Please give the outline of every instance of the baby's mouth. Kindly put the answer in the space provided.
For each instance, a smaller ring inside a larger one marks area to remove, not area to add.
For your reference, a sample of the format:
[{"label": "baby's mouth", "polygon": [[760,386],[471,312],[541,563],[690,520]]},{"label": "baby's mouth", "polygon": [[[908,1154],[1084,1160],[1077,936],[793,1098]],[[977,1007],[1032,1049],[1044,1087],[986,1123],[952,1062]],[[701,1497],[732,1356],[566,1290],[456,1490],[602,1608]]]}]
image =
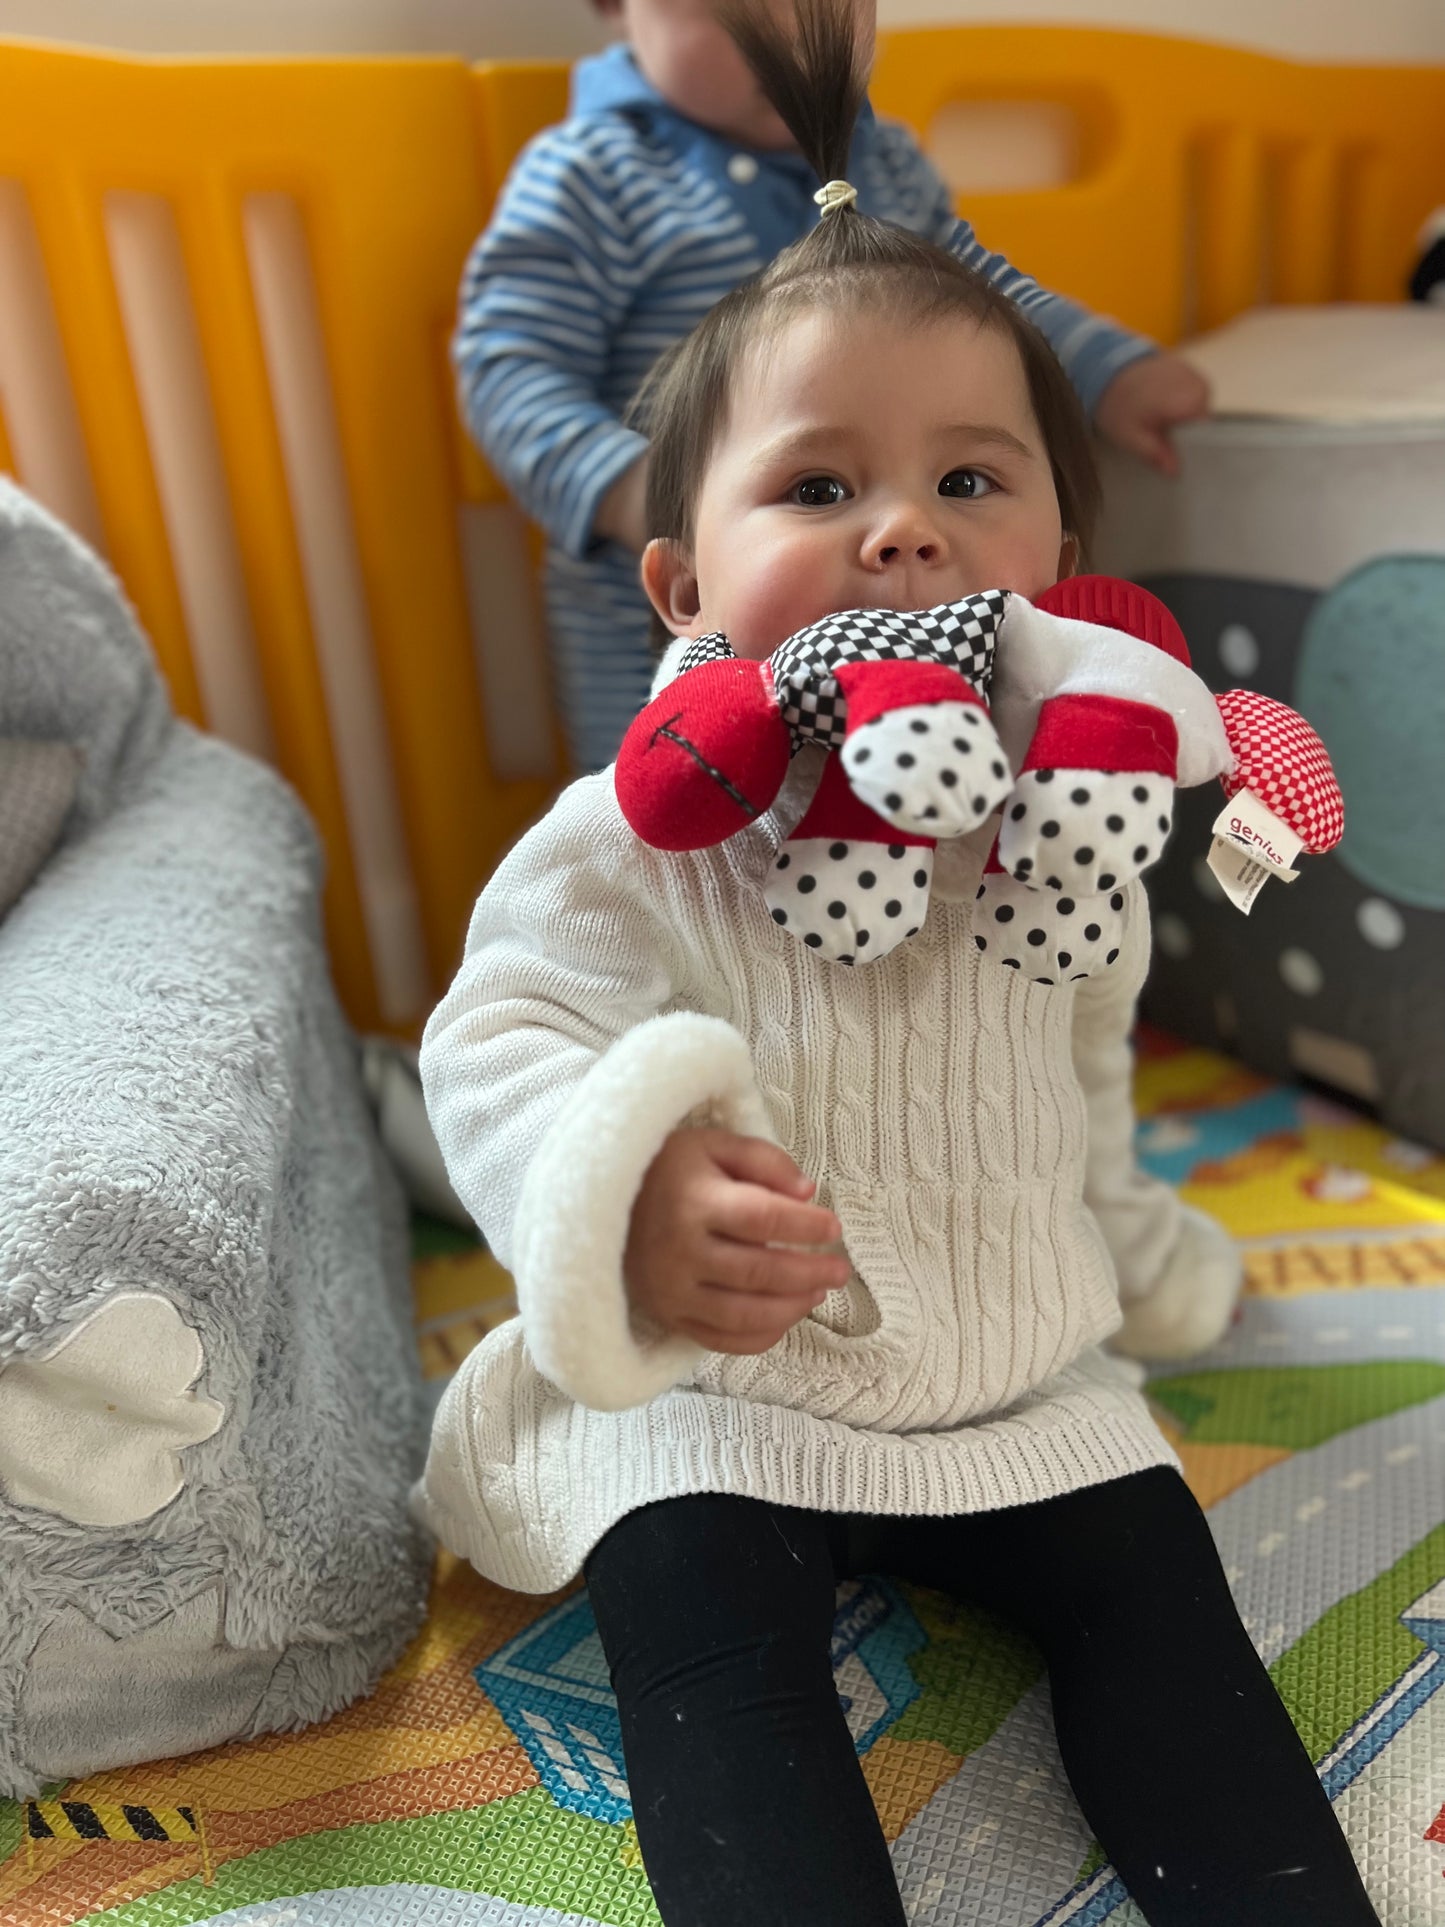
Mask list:
[{"label": "baby's mouth", "polygon": [[864,597],[861,606],[880,608],[899,614],[911,614],[957,600],[975,591],[933,581],[921,585],[904,580],[877,586]]}]

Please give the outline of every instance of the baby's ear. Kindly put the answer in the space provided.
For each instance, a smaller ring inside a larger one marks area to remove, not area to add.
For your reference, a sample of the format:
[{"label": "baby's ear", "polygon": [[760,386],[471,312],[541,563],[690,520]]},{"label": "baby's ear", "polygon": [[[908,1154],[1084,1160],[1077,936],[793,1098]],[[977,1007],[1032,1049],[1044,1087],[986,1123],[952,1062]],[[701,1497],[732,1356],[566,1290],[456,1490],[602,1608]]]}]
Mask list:
[{"label": "baby's ear", "polygon": [[675,538],[655,538],[647,544],[641,559],[641,575],[644,588],[658,616],[673,635],[695,637],[700,631],[700,610],[698,584],[691,557]]}]

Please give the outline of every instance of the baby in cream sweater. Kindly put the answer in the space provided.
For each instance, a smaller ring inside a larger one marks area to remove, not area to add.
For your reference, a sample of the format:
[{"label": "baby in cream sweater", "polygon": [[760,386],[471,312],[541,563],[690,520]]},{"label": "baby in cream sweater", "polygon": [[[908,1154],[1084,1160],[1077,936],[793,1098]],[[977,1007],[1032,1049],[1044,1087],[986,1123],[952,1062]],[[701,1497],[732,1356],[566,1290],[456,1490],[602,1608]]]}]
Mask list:
[{"label": "baby in cream sweater", "polygon": [[[818,781],[822,751],[802,751],[774,807],[719,847],[677,855],[646,847],[620,814],[611,771],[579,781],[505,862],[477,905],[462,971],[426,1032],[422,1076],[453,1184],[517,1279],[521,1314],[472,1354],[443,1399],[421,1502],[443,1539],[498,1582],[540,1593],[585,1571],[621,1714],[630,1797],[649,1880],[668,1927],[901,1927],[905,1914],[828,1666],[833,1593],[840,1578],[881,1567],[983,1603],[1024,1625],[1045,1652],[1063,1761],[1089,1821],[1150,1922],[1166,1927],[1361,1927],[1377,1920],[1311,1765],[1234,1610],[1210,1535],[1127,1368],[1099,1348],[1120,1323],[1118,1260],[1179,1279],[1216,1258],[1205,1232],[1131,1162],[1127,1035],[1148,957],[1147,907],[1137,882],[1126,886],[1119,958],[1089,980],[1046,988],[994,964],[973,942],[974,899],[996,824],[939,845],[929,915],[915,936],[866,970],[822,961],[768,916],[762,884]],[[1095,492],[1079,408],[1050,353],[1006,300],[932,244],[866,219],[836,187],[819,227],[718,308],[665,364],[652,391],[648,595],[675,636],[725,632],[736,653],[763,658],[804,625],[844,608],[931,608],[988,588],[1034,599],[1074,566]],[[771,5],[732,10],[739,41],[823,179],[841,170],[860,93],[847,8],[810,0],[801,38],[782,33]]]}]

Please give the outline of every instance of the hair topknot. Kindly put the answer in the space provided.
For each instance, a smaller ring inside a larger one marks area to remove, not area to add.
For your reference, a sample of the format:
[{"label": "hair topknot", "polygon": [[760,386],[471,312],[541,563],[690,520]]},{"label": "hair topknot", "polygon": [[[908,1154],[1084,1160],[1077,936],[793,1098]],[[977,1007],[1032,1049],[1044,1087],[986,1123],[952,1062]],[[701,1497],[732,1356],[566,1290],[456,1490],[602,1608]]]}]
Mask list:
[{"label": "hair topknot", "polygon": [[[647,517],[649,535],[691,544],[701,478],[726,423],[736,369],[759,341],[804,312],[882,313],[923,327],[957,318],[1006,334],[1019,354],[1036,420],[1049,455],[1064,529],[1086,548],[1097,508],[1098,483],[1083,411],[1050,346],[1014,305],[980,274],[926,237],[871,216],[851,201],[833,208],[759,273],[724,297],[683,341],[666,351],[642,385],[628,419],[650,438]],[[871,40],[859,0],[792,0],[790,13],[764,0],[716,0],[717,17],[738,46],[820,183],[844,177],[866,89]]]},{"label": "hair topknot", "polygon": [[718,0],[717,17],[749,64],[762,89],[821,182],[847,177],[851,140],[867,90],[867,50],[861,32],[856,0],[792,0],[792,32],[780,31],[773,10],[759,0]]}]

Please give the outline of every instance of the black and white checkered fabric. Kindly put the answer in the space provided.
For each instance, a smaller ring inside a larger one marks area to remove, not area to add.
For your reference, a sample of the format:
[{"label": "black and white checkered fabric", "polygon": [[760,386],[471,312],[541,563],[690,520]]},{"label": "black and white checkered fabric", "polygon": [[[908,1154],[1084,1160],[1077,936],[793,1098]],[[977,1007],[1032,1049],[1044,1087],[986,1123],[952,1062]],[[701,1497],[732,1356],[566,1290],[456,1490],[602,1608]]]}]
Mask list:
[{"label": "black and white checkered fabric", "polygon": [[[879,661],[937,660],[959,671],[986,699],[991,676],[997,635],[1007,604],[1009,592],[995,589],[916,613],[860,609],[829,616],[797,633],[773,652],[771,667],[784,718],[798,743],[808,740],[820,741],[828,748],[840,748],[845,738],[846,700],[833,673],[840,664]],[[735,654],[724,635],[713,633],[695,640],[681,657],[678,673]]]},{"label": "black and white checkered fabric", "polygon": [[826,618],[795,635],[773,654],[772,667],[785,719],[796,738],[817,740],[834,749],[843,744],[846,722],[846,701],[832,673],[840,663],[897,660],[936,660],[958,670],[986,699],[999,627],[1007,604],[1007,591],[989,591],[927,610],[900,614],[885,610],[854,610]]},{"label": "black and white checkered fabric", "polygon": [[680,675],[709,661],[732,658],[737,655],[722,632],[713,632],[694,640],[680,656],[677,673]]}]

